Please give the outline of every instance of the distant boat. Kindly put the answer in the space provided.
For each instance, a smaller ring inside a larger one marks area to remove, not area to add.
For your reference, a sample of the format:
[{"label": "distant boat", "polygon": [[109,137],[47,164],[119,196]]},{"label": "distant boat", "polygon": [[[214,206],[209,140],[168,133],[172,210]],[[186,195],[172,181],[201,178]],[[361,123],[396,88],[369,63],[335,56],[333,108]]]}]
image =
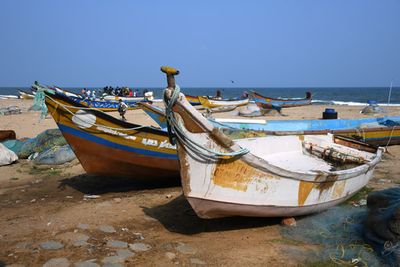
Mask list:
[{"label": "distant boat", "polygon": [[191,105],[195,106],[200,105],[201,105],[201,103],[198,97],[199,96],[195,96],[187,95],[187,99]]},{"label": "distant boat", "polygon": [[20,96],[12,95],[0,95],[0,99],[18,99],[19,97]]},{"label": "distant boat", "polygon": [[246,105],[250,102],[248,97],[244,98],[223,99],[212,98],[203,96],[198,96],[198,98],[201,104],[202,105],[206,108],[212,108],[228,106],[234,106],[236,107]]},{"label": "distant boat", "polygon": [[345,201],[365,186],[372,177],[374,169],[382,158],[382,149],[366,152],[371,148],[359,144],[355,144],[348,140],[339,141],[333,135],[297,136],[273,136],[232,140],[221,132],[185,100],[184,94],[177,94],[173,75],[179,73],[170,67],[162,70],[168,74],[168,87],[165,93],[167,112],[167,118],[176,137],[181,173],[183,193],[197,215],[202,218],[215,218],[233,216],[280,217],[305,215],[321,211]]},{"label": "distant boat", "polygon": [[256,92],[253,91],[249,93],[254,99],[255,102],[267,103],[277,107],[285,108],[290,107],[302,106],[306,105],[310,105],[312,101],[312,96],[310,92],[307,92],[305,98],[276,98],[266,97],[261,95]]},{"label": "distant boat", "polygon": [[25,91],[21,90],[19,90],[19,94],[21,99],[33,99],[35,97],[33,93],[29,93]]},{"label": "distant boat", "polygon": [[45,102],[50,113],[53,117],[66,140],[72,148],[83,167],[87,173],[109,177],[130,177],[142,181],[156,180],[158,181],[179,180],[179,166],[176,153],[176,147],[170,144],[168,132],[151,127],[133,124],[119,120],[100,111],[88,109],[83,105],[62,94],[51,94],[46,92]]},{"label": "distant boat", "polygon": [[146,100],[150,101],[154,99],[153,92],[149,91],[143,94],[145,95],[142,96],[131,97],[129,96],[121,96],[109,95],[105,95],[101,96],[102,99],[107,100],[114,100],[119,101],[117,100],[121,99],[124,101],[142,101]]},{"label": "distant boat", "polygon": [[[219,119],[209,119],[217,127],[223,129],[224,132],[236,137],[241,138],[254,136],[279,135],[313,135],[330,133],[348,137],[374,145],[400,145],[400,116],[388,116],[386,117],[350,119],[320,120],[275,120],[233,119],[229,118]],[[147,103],[142,103],[138,105],[162,128],[167,128],[166,118],[164,109]]]},{"label": "distant boat", "polygon": [[279,112],[281,111],[282,107],[278,105],[267,102],[257,101],[255,101],[255,103],[260,109],[264,114],[267,111],[275,110]]}]

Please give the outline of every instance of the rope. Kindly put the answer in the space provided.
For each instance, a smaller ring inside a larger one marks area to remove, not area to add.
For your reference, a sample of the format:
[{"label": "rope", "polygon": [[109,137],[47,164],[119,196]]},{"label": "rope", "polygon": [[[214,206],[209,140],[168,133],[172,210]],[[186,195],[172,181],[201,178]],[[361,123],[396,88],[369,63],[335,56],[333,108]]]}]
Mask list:
[{"label": "rope", "polygon": [[390,143],[394,132],[395,126],[393,126],[390,134],[389,139],[385,147],[385,151],[387,151],[387,147],[388,147]]},{"label": "rope", "polygon": [[204,145],[190,138],[185,132],[176,119],[174,113],[172,109],[178,98],[180,93],[180,86],[176,85],[171,96],[169,100],[164,93],[164,101],[166,105],[166,115],[168,128],[168,132],[170,136],[170,140],[173,145],[176,143],[176,138],[186,148],[188,148],[192,151],[197,155],[201,156],[207,159],[227,159],[235,157],[241,156],[248,153],[250,151],[247,149],[241,149],[237,151],[229,152],[221,152],[206,148]]}]

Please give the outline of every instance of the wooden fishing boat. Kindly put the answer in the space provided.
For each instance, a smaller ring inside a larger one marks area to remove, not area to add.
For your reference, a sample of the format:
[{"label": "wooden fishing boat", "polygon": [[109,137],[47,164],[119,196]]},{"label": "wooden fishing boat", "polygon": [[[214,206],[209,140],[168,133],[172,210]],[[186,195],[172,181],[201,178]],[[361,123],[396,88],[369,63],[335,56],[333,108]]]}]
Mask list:
[{"label": "wooden fishing boat", "polygon": [[63,135],[72,148],[83,167],[87,173],[92,174],[106,176],[131,177],[140,180],[148,181],[152,180],[179,179],[179,166],[176,153],[176,147],[170,144],[167,132],[153,127],[144,126],[133,124],[119,120],[100,111],[88,108],[82,104],[72,101],[71,98],[61,94],[54,94],[46,92],[45,102],[51,115],[52,115]]},{"label": "wooden fishing boat", "polygon": [[214,218],[232,216],[247,216],[282,217],[303,215],[321,211],[346,200],[365,186],[372,177],[374,169],[381,159],[383,149],[363,151],[364,145],[354,144],[347,140],[338,144],[334,135],[300,136],[272,136],[260,138],[250,138],[233,141],[221,132],[192,106],[179,91],[175,84],[174,75],[180,73],[169,67],[161,69],[167,73],[168,87],[165,91],[166,109],[167,118],[178,144],[178,153],[181,169],[181,178],[184,195],[198,216],[204,218]]},{"label": "wooden fishing boat", "polygon": [[19,97],[15,95],[0,95],[0,99],[18,99]]},{"label": "wooden fishing boat", "polygon": [[198,97],[199,96],[196,96],[186,95],[186,97],[190,104],[194,106],[201,105],[201,103]]},{"label": "wooden fishing boat", "polygon": [[[92,100],[88,99],[83,99],[79,97],[67,96],[65,94],[61,94],[57,92],[55,93],[58,95],[64,95],[70,99],[72,101],[81,105],[85,107],[93,108],[106,112],[118,111],[119,102],[117,101]],[[132,110],[140,108],[137,105],[138,102],[134,101],[124,101],[124,103],[128,105],[128,110]]]},{"label": "wooden fishing boat", "polygon": [[310,92],[307,92],[305,98],[276,98],[266,97],[261,95],[256,92],[253,91],[249,93],[253,98],[256,103],[259,102],[272,104],[273,106],[282,107],[280,108],[294,107],[299,106],[310,105],[312,101],[312,96]]},{"label": "wooden fishing boat", "polygon": [[198,98],[202,106],[206,108],[213,108],[227,106],[232,106],[236,107],[246,105],[249,103],[249,98],[242,98],[236,99],[238,98],[230,99],[220,99],[212,98],[204,96],[198,96]]},{"label": "wooden fishing boat", "polygon": [[279,112],[281,111],[282,107],[272,103],[268,102],[255,101],[255,104],[259,107],[263,114],[268,112],[272,110],[275,110]]},{"label": "wooden fishing boat", "polygon": [[[242,138],[254,136],[281,135],[309,135],[326,134],[330,133],[347,137],[370,144],[383,146],[400,144],[400,116],[385,116],[387,117],[348,119],[322,120],[264,120],[244,119],[218,118],[210,120],[215,126],[223,130],[224,133],[235,138]],[[167,125],[164,109],[147,103],[142,103],[138,105],[162,128],[166,129]]]},{"label": "wooden fishing boat", "polygon": [[22,90],[19,90],[19,95],[21,99],[33,99],[35,97],[34,94],[32,94]]}]

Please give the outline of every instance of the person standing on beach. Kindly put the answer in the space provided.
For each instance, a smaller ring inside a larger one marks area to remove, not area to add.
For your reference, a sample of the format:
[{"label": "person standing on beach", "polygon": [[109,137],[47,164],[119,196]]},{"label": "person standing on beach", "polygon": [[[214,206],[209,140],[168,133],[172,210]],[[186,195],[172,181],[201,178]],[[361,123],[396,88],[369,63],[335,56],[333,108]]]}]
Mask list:
[{"label": "person standing on beach", "polygon": [[123,121],[127,121],[126,120],[125,116],[124,116],[128,108],[127,104],[122,101],[122,99],[119,99],[118,111]]}]

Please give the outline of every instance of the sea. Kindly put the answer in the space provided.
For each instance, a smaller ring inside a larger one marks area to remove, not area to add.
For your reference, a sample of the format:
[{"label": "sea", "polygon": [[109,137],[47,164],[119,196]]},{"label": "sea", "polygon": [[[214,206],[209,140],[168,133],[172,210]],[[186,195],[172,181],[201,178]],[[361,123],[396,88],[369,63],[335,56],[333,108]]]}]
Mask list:
[{"label": "sea", "polygon": [[[225,88],[218,87],[206,88],[181,87],[181,91],[189,95],[215,95],[217,90],[221,90],[223,98],[231,98],[241,96],[246,91],[255,91],[262,95],[275,98],[276,97],[285,97],[289,98],[300,97],[304,97],[307,91],[311,92],[313,97],[313,104],[323,104],[344,105],[361,106],[366,105],[368,100],[373,100],[378,102],[378,104],[388,104],[390,88],[388,87],[322,87],[318,88],[308,87],[303,87],[287,88],[283,87],[275,88],[257,88],[245,87],[239,88],[235,87]],[[18,91],[21,90],[30,92],[30,87],[0,87],[0,95],[19,95]],[[390,106],[400,106],[400,87],[392,87],[390,97]],[[138,89],[140,93],[145,89],[154,92],[154,97],[157,99],[162,99],[162,95],[164,88],[141,88],[129,87],[132,89]],[[62,88],[75,93],[80,93],[82,88],[74,87],[76,88]],[[93,90],[97,90],[99,96],[103,89],[93,87],[88,89]]]}]

